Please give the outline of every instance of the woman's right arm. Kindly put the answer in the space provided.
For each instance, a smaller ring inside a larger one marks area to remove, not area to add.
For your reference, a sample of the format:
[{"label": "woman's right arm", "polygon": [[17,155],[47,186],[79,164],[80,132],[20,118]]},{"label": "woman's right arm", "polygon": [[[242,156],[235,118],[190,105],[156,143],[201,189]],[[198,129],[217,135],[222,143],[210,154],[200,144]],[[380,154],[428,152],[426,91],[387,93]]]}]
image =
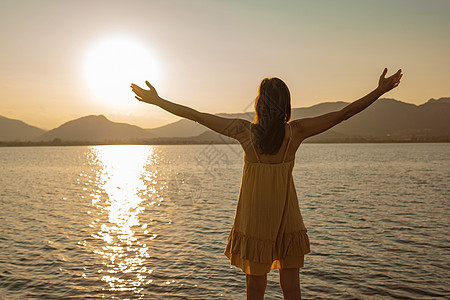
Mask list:
[{"label": "woman's right arm", "polygon": [[235,139],[239,141],[245,134],[248,127],[246,120],[235,118],[228,118],[222,117],[208,113],[198,111],[192,108],[166,100],[160,97],[153,86],[147,81],[145,81],[150,90],[143,89],[135,84],[130,85],[136,95],[136,99],[146,103],[156,105],[165,110],[171,113],[184,118],[189,119],[207,127],[212,130],[218,133]]},{"label": "woman's right arm", "polygon": [[360,112],[377,100],[380,96],[394,88],[398,85],[402,76],[401,69],[393,75],[387,78],[383,77],[388,73],[386,67],[379,79],[378,87],[365,96],[351,103],[342,109],[341,110],[332,112],[315,117],[299,119],[293,121],[294,125],[301,135],[303,139],[319,134],[329,129]]}]

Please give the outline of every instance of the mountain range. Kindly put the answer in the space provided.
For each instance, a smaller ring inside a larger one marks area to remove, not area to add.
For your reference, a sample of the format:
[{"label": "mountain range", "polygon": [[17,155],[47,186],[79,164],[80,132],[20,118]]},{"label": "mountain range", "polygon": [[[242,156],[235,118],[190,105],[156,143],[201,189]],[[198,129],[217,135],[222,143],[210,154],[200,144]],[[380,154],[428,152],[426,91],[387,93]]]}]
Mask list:
[{"label": "mountain range", "polygon": [[[129,143],[170,144],[237,143],[232,139],[221,135],[196,122],[187,119],[183,119],[157,128],[145,129],[131,124],[112,122],[102,115],[90,115],[64,123],[58,127],[48,131],[27,124],[22,121],[0,116],[0,141],[8,143],[14,142],[18,143],[25,142],[32,143],[57,141],[61,143]],[[365,110],[325,132],[306,140],[310,142],[353,142],[408,141],[450,141],[450,97],[437,99],[431,99],[424,104],[418,105],[411,104],[392,99],[379,99]],[[291,120],[301,118],[312,117],[344,108],[349,103],[343,102],[325,102],[310,107],[300,108],[291,108]],[[252,121],[254,117],[254,111],[230,114],[216,114],[220,117],[240,118]]]}]

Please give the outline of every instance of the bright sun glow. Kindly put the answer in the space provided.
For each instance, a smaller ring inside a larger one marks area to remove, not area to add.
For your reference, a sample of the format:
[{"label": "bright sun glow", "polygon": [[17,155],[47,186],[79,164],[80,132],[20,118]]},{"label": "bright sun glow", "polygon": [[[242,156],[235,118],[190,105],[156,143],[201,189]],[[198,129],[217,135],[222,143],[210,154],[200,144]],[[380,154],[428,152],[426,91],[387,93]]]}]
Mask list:
[{"label": "bright sun glow", "polygon": [[94,94],[96,98],[100,99],[113,106],[122,106],[127,105],[136,100],[130,88],[132,82],[145,87],[145,79],[154,85],[158,85],[157,81],[159,73],[158,65],[154,56],[144,45],[130,38],[121,36],[116,36],[102,40],[95,44],[89,49],[84,62],[84,75],[88,85]]}]

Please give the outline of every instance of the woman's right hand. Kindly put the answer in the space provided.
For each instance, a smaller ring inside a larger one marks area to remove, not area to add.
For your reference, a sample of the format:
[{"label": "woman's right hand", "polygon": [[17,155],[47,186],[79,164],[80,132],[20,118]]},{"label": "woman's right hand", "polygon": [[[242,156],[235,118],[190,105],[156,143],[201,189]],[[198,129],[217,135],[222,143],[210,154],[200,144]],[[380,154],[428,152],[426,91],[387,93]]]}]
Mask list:
[{"label": "woman's right hand", "polygon": [[385,76],[387,72],[387,68],[385,68],[379,79],[378,85],[378,89],[379,89],[384,93],[385,93],[391,90],[399,85],[401,77],[403,76],[400,69],[394,74],[391,76],[387,78],[385,78]]}]

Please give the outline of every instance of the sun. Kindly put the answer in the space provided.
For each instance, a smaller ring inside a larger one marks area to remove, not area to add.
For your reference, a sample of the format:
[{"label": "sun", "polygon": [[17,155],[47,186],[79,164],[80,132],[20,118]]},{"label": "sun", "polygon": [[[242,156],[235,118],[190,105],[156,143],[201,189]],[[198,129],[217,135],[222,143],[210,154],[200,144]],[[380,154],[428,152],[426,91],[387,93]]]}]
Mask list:
[{"label": "sun", "polygon": [[99,41],[92,46],[88,51],[84,60],[83,70],[84,76],[88,86],[96,98],[110,105],[117,107],[128,105],[136,100],[130,88],[131,83],[143,83],[147,80],[157,87],[158,83],[159,68],[155,57],[148,48],[141,43],[129,37],[119,36],[114,36]]}]

